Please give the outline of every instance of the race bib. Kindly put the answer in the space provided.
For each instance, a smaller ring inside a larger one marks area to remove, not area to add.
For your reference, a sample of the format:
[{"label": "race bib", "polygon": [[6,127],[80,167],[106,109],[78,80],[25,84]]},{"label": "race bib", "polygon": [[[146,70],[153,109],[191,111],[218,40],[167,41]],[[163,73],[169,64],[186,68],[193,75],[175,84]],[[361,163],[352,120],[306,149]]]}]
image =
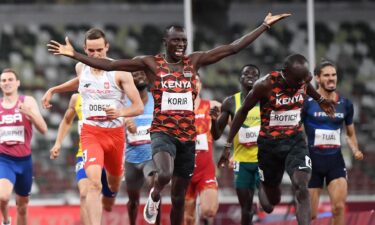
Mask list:
[{"label": "race bib", "polygon": [[233,168],[234,172],[239,172],[240,170],[240,162],[238,161],[234,161],[233,164]]},{"label": "race bib", "polygon": [[87,120],[97,120],[99,121],[108,120],[108,119],[104,110],[106,108],[116,108],[115,100],[113,99],[103,99],[93,100],[89,99],[84,105],[85,105],[85,109],[86,115],[85,115]]},{"label": "race bib", "polygon": [[301,119],[301,114],[300,109],[295,109],[297,110],[279,111],[272,111],[270,115],[270,121],[269,126],[297,126],[299,123]]},{"label": "race bib", "polygon": [[21,144],[23,144],[25,140],[24,131],[24,126],[3,126],[1,127],[0,128],[0,142],[1,144],[4,143],[8,145]]},{"label": "race bib", "polygon": [[192,92],[179,93],[175,93],[163,92],[162,97],[161,107],[161,111],[162,113],[173,114],[179,114],[192,113],[193,109],[193,103]]},{"label": "race bib", "polygon": [[323,148],[340,147],[341,145],[340,137],[341,131],[340,129],[336,130],[316,129],[315,131],[314,146],[317,147]]},{"label": "race bib", "polygon": [[137,128],[137,132],[133,134],[128,131],[127,132],[128,144],[131,145],[135,145],[150,144],[151,142],[150,134],[149,131],[150,125],[146,126],[138,126]]},{"label": "race bib", "polygon": [[80,161],[76,163],[75,171],[76,173],[82,169],[84,169],[84,161]]},{"label": "race bib", "polygon": [[208,151],[207,150],[209,149],[208,144],[207,134],[205,133],[203,134],[198,134],[196,137],[196,150]]},{"label": "race bib", "polygon": [[245,128],[246,127],[241,127],[238,133],[239,137],[239,143],[246,146],[251,146],[256,144],[260,128],[260,126],[253,126],[255,127],[251,127]]}]

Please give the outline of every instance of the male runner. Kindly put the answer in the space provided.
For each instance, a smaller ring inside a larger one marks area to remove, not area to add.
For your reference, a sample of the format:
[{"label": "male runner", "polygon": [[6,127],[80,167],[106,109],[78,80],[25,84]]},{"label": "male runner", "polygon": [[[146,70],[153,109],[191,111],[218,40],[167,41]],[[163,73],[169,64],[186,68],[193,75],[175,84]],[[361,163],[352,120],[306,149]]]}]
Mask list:
[{"label": "male runner", "polygon": [[[78,133],[81,134],[82,122],[82,100],[80,94],[73,94],[70,100],[69,105],[61,122],[60,123],[55,143],[50,152],[50,158],[54,160],[59,156],[63,139],[67,134],[72,125],[75,116],[77,115],[78,119]],[[76,153],[76,179],[78,186],[80,197],[80,210],[81,222],[85,225],[89,225],[88,216],[86,210],[86,200],[89,180],[88,179],[84,169],[84,164],[82,156],[82,146],[79,140],[77,155]],[[103,188],[102,191],[103,196],[102,197],[103,208],[107,211],[111,211],[115,201],[115,197],[117,193],[112,192],[108,187],[107,178],[104,168],[102,171],[102,176],[101,180]]]},{"label": "male runner", "polygon": [[309,74],[307,61],[304,56],[298,54],[294,54],[287,57],[284,63],[284,68],[280,71],[274,71],[256,82],[252,90],[247,96],[241,107],[237,112],[233,121],[227,141],[222,157],[219,162],[219,165],[227,163],[234,136],[238,131],[245,120],[248,113],[258,102],[260,103],[261,121],[261,125],[259,135],[257,142],[259,150],[258,152],[259,172],[261,182],[259,196],[261,205],[265,211],[269,213],[273,211],[273,206],[279,203],[281,196],[280,185],[284,171],[286,170],[291,179],[295,194],[297,209],[297,220],[299,225],[305,225],[310,224],[311,215],[310,200],[307,185],[310,178],[311,168],[311,161],[309,157],[304,135],[303,134],[300,115],[306,93],[319,103],[320,107],[331,117],[334,113],[333,103],[317,93],[310,83],[312,78]]},{"label": "male runner", "polygon": [[32,125],[43,135],[47,132],[47,126],[40,112],[37,104],[34,98],[30,96],[19,95],[18,90],[20,83],[16,72],[8,68],[3,70],[0,76],[0,85],[3,95],[0,101],[0,208],[2,215],[2,224],[6,225],[11,224],[11,219],[8,210],[8,204],[14,188],[16,194],[17,220],[17,225],[27,225],[27,210],[32,183],[32,158],[31,153]]},{"label": "male runner", "polygon": [[[77,63],[76,70],[78,77],[59,86],[53,88],[46,93],[43,100],[45,106],[49,107],[49,101],[53,93],[71,90],[75,90],[79,84],[78,90],[82,98],[82,106],[83,124],[80,137],[82,145],[84,166],[86,174],[89,180],[86,202],[89,223],[93,225],[98,225],[101,223],[102,211],[100,196],[102,188],[101,182],[102,168],[105,168],[109,187],[112,192],[118,192],[123,174],[123,159],[125,138],[123,117],[137,116],[143,112],[143,104],[130,73],[126,72],[112,71],[108,72],[90,67],[81,63]],[[109,48],[109,44],[106,39],[103,31],[93,28],[86,33],[84,49],[89,58],[107,58],[107,52]],[[132,103],[131,107],[125,107],[125,94]]]},{"label": "male runner", "polygon": [[325,60],[319,63],[314,71],[315,77],[318,87],[317,92],[327,99],[330,99],[336,103],[335,107],[336,111],[333,119],[329,117],[322,111],[317,103],[310,98],[305,102],[302,114],[305,129],[308,139],[308,144],[310,156],[312,164],[312,174],[309,183],[309,190],[311,199],[312,217],[313,219],[317,217],[320,194],[325,182],[327,186],[328,193],[330,198],[332,211],[332,225],[345,225],[345,203],[347,195],[347,173],[344,160],[341,151],[341,131],[345,123],[346,138],[356,160],[363,160],[363,155],[359,148],[353,122],[353,117],[354,111],[352,102],[348,99],[340,95],[336,92],[337,78],[336,66],[330,61]]},{"label": "male runner", "polygon": [[[126,139],[126,145],[127,143],[125,158],[125,174],[126,188],[129,199],[128,204],[127,202],[130,224],[131,225],[135,225],[137,220],[137,215],[140,197],[140,191],[145,181],[150,186],[152,186],[156,169],[152,159],[151,144],[151,138],[148,130],[151,126],[154,108],[154,100],[150,92],[148,92],[148,81],[146,75],[143,71],[132,72],[135,85],[138,90],[144,105],[144,113],[133,118],[128,118],[126,121],[127,132]],[[160,211],[155,224],[160,224]]]},{"label": "male runner", "polygon": [[195,105],[195,124],[197,132],[196,144],[195,163],[194,173],[192,177],[185,196],[185,225],[192,225],[196,224],[196,214],[195,216],[197,198],[199,193],[200,205],[200,219],[203,220],[204,224],[213,224],[214,217],[218,209],[218,186],[216,178],[215,164],[213,158],[213,138],[211,133],[212,123],[214,127],[217,116],[218,110],[221,105],[218,101],[212,101],[200,98],[200,94],[202,87],[202,83],[198,74],[197,79],[197,96],[194,103]]},{"label": "male runner", "polygon": [[[260,112],[259,103],[255,107],[248,112],[246,118],[234,140],[234,153],[233,158],[234,162],[235,184],[237,196],[241,207],[241,225],[247,225],[252,224],[252,218],[255,211],[252,211],[253,199],[255,188],[259,185],[258,164],[258,149],[257,142],[260,126]],[[239,109],[243,103],[245,98],[252,89],[255,82],[259,79],[260,71],[256,65],[248,64],[241,69],[241,78],[240,76],[241,91],[231,96],[227,97],[224,101],[221,109],[221,113],[217,121],[217,129],[214,134],[217,136],[221,136],[226,126],[233,119],[235,114]]]}]

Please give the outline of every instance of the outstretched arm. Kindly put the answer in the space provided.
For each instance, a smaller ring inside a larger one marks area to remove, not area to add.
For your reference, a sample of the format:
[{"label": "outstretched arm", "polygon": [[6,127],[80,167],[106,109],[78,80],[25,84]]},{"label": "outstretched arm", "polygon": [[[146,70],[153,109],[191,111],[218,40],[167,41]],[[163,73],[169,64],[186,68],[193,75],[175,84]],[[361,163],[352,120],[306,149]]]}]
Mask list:
[{"label": "outstretched arm", "polygon": [[65,39],[66,44],[60,44],[59,42],[52,40],[47,44],[48,50],[55,55],[63,55],[77,60],[85,64],[95,68],[107,71],[125,71],[134,72],[140,70],[147,70],[146,61],[145,59],[150,56],[139,57],[132,59],[126,59],[114,60],[97,58],[89,57],[83,54],[76,52],[69,40],[67,36]]},{"label": "outstretched arm", "polygon": [[79,94],[73,94],[71,98],[69,104],[68,109],[67,109],[63,118],[59,126],[56,139],[54,145],[50,151],[50,159],[56,159],[58,156],[60,152],[62,142],[72,125],[74,118],[76,114],[75,110],[75,106],[78,95]]},{"label": "outstretched arm", "polygon": [[279,21],[291,15],[292,14],[284,14],[274,15],[274,16],[270,13],[268,13],[264,20],[263,24],[258,27],[249,33],[231,43],[227,45],[223,45],[208,51],[204,52],[197,52],[192,54],[192,58],[197,58],[197,63],[198,68],[207,65],[212,64],[226,57],[237,53],[245,48],[249,45],[256,39],[265,31],[270,28],[270,26]]}]

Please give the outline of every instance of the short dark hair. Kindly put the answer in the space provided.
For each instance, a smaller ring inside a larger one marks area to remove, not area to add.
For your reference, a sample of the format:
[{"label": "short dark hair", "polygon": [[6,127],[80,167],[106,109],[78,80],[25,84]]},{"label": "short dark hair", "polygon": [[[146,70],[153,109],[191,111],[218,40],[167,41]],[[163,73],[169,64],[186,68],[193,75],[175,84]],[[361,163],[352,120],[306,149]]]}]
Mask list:
[{"label": "short dark hair", "polygon": [[10,68],[6,68],[2,70],[2,74],[5,73],[13,73],[15,76],[17,81],[18,79],[18,74],[15,72],[16,71]]},{"label": "short dark hair", "polygon": [[169,33],[170,30],[173,29],[181,31],[185,31],[185,28],[183,26],[179,25],[170,25],[169,27],[168,25],[164,31],[164,37],[167,37]]},{"label": "short dark hair", "polygon": [[101,29],[96,28],[92,28],[86,32],[85,37],[85,43],[86,45],[86,40],[93,40],[101,38],[103,38],[106,44],[107,44],[107,40],[105,34]]},{"label": "short dark hair", "polygon": [[241,71],[242,74],[242,72],[246,67],[250,67],[256,69],[258,73],[258,76],[260,76],[260,70],[256,65],[252,64],[247,64],[243,66],[240,71]]},{"label": "short dark hair", "polygon": [[293,54],[291,55],[290,55],[285,59],[284,64],[284,68],[291,67],[293,67],[294,64],[297,63],[301,65],[307,62],[307,60],[303,55],[299,54]]},{"label": "short dark hair", "polygon": [[337,69],[335,64],[331,61],[327,59],[322,59],[316,66],[314,70],[314,75],[316,76],[320,75],[321,72],[323,68],[327,66],[331,66],[335,68],[336,69]]}]

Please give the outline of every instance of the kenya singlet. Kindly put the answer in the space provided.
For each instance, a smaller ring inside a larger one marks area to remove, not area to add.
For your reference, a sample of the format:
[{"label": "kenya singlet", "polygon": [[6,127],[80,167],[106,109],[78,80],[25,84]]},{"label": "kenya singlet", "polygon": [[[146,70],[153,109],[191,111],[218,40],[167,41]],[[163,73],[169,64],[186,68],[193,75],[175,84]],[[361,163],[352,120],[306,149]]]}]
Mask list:
[{"label": "kenya singlet", "polygon": [[88,124],[93,126],[97,126],[105,128],[114,128],[118,127],[123,126],[123,119],[124,118],[120,117],[109,121],[104,110],[106,107],[110,107],[118,109],[122,108],[124,105],[124,93],[116,83],[115,78],[115,71],[103,71],[101,76],[94,76],[91,72],[90,67],[85,65],[83,69],[80,77],[79,88],[79,92],[82,98],[82,120],[84,124]]},{"label": "kenya singlet", "polygon": [[285,86],[280,86],[280,82],[284,79],[281,75],[282,72],[274,71],[269,74],[272,85],[272,93],[268,100],[260,100],[261,110],[261,129],[259,135],[260,136],[268,138],[285,138],[302,131],[301,112],[304,102],[304,96],[306,93],[306,85],[302,85],[299,89],[295,89]]},{"label": "kenya singlet", "polygon": [[3,99],[0,99],[0,115],[1,119],[0,124],[0,154],[3,154],[14,157],[23,157],[31,155],[31,149],[30,144],[32,136],[32,126],[31,121],[27,119],[25,115],[19,112],[18,105],[24,102],[26,96],[19,96],[18,101],[12,108],[4,108],[2,105]]},{"label": "kenya singlet", "polygon": [[[258,103],[253,109],[248,112],[246,119],[234,139],[234,152],[233,156],[235,161],[244,162],[258,162],[257,156],[258,152],[257,140],[259,132],[261,122],[260,121],[260,109]],[[235,102],[235,112],[237,112],[242,105],[241,98],[241,92],[234,94]]]},{"label": "kenya singlet", "polygon": [[157,70],[157,76],[150,89],[154,99],[155,104],[154,111],[154,117],[150,132],[163,132],[175,137],[181,141],[194,141],[196,137],[196,131],[194,123],[194,102],[197,93],[196,84],[196,75],[194,71],[189,58],[184,56],[183,63],[183,71],[171,71],[168,64],[161,55],[155,56],[155,60],[158,65]]}]

